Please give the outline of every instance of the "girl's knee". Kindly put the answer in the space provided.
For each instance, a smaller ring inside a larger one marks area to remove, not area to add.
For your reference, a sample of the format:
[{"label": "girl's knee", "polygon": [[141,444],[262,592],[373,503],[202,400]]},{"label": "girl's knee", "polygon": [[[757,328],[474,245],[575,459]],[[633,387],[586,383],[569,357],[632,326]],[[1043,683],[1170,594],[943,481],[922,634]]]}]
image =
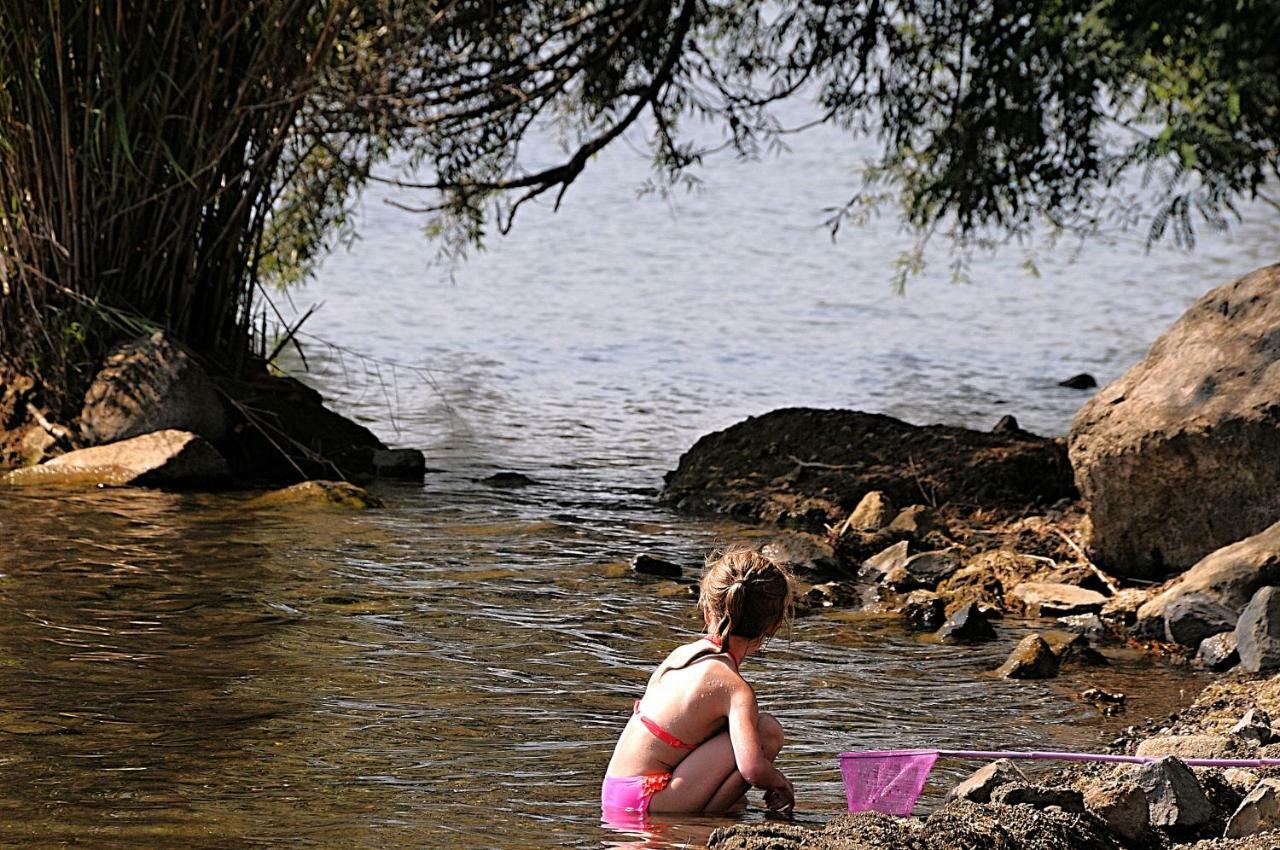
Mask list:
[{"label": "girl's knee", "polygon": [[784,743],[784,732],[782,726],[772,714],[761,712],[758,719],[758,728],[764,748],[773,756],[777,755]]}]

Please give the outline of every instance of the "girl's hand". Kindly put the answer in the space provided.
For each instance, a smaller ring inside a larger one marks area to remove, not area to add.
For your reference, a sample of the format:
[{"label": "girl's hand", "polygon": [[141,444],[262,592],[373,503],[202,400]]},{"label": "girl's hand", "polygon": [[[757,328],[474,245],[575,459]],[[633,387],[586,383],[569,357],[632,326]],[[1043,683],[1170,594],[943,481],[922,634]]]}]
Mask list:
[{"label": "girl's hand", "polygon": [[789,815],[793,812],[795,803],[794,788],[791,782],[779,771],[778,776],[779,783],[767,789],[765,793],[765,802],[767,809]]}]

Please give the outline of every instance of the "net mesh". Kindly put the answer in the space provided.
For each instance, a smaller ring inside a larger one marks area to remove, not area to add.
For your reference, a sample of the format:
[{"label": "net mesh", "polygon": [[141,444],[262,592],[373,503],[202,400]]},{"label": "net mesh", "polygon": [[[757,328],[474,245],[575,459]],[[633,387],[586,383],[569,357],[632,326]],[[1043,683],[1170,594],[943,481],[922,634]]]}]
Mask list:
[{"label": "net mesh", "polygon": [[840,755],[840,765],[850,812],[874,811],[897,816],[907,816],[911,814],[928,776],[939,754],[935,751],[899,751],[870,753],[845,753]]}]

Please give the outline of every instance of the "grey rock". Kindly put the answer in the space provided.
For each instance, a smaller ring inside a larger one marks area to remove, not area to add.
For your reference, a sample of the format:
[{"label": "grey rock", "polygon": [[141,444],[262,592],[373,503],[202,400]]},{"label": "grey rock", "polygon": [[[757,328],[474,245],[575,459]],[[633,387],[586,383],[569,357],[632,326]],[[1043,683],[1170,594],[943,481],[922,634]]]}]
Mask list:
[{"label": "grey rock", "polygon": [[815,578],[838,578],[847,577],[837,563],[832,546],[825,538],[817,535],[800,532],[791,532],[770,541],[762,547],[762,553],[772,561],[788,568],[797,575]]},{"label": "grey rock", "polygon": [[1024,785],[1030,783],[1025,774],[1010,759],[1000,759],[984,766],[969,776],[948,792],[944,800],[944,804],[956,800],[966,800],[979,803],[987,803],[991,801],[992,793],[1002,786],[1012,784]]},{"label": "grey rock", "polygon": [[1098,614],[1090,613],[1059,617],[1056,622],[1065,629],[1084,635],[1097,637],[1106,634],[1106,626]]},{"label": "grey rock", "polygon": [[1063,616],[1099,612],[1107,598],[1100,593],[1072,585],[1048,582],[1023,582],[1015,587],[1008,595],[1010,603],[1032,617],[1042,616],[1049,617]]},{"label": "grey rock", "polygon": [[1013,805],[1028,805],[1038,809],[1053,807],[1069,813],[1084,813],[1085,807],[1082,793],[1077,790],[1036,785],[1009,783],[996,788],[991,795],[992,804]]},{"label": "grey rock", "polygon": [[862,568],[862,575],[870,580],[877,581],[884,577],[895,567],[904,567],[908,559],[909,546],[908,541],[902,540],[888,547],[865,561]]},{"label": "grey rock", "polygon": [[1034,679],[1051,678],[1058,673],[1058,660],[1047,642],[1038,633],[1026,637],[1016,646],[1006,661],[996,672],[998,676],[1010,679]]},{"label": "grey rock", "polygon": [[1216,549],[1262,531],[1280,515],[1280,350],[1280,267],[1268,266],[1205,294],[1155,343],[1145,359],[1093,396],[1076,415],[1069,436],[1069,456],[1093,526],[1091,543],[1096,560],[1123,575],[1153,577],[1189,566]]},{"label": "grey rock", "polygon": [[1263,779],[1247,794],[1227,823],[1224,837],[1229,839],[1240,838],[1272,830],[1280,829],[1280,779]]},{"label": "grey rock", "polygon": [[1255,673],[1280,668],[1280,588],[1264,587],[1257,592],[1241,614],[1235,629],[1240,665],[1246,672]]},{"label": "grey rock", "polygon": [[1237,612],[1229,608],[1205,594],[1189,593],[1173,599],[1164,611],[1164,637],[1168,642],[1197,647],[1205,638],[1234,628],[1238,617]]},{"label": "grey rock", "polygon": [[425,475],[426,466],[424,454],[419,449],[403,448],[399,449],[375,449],[372,454],[372,463],[375,475],[379,477],[421,481]]},{"label": "grey rock", "polygon": [[1191,595],[1201,595],[1213,600],[1234,613],[1240,612],[1261,587],[1280,584],[1280,523],[1275,523],[1262,532],[1212,552],[1174,580],[1137,610],[1137,628],[1140,633],[1159,638],[1163,637],[1166,611],[1179,598]]},{"label": "grey rock", "polygon": [[1147,801],[1151,825],[1159,827],[1196,827],[1210,822],[1215,817],[1215,811],[1192,771],[1184,763],[1174,756],[1167,756],[1142,766],[1136,773],[1135,782],[1143,791]]},{"label": "grey rock", "polygon": [[534,479],[522,473],[510,471],[503,471],[487,476],[479,481],[488,486],[501,489],[514,489],[533,485],[537,483]]},{"label": "grey rock", "polygon": [[919,553],[908,558],[903,567],[925,585],[932,587],[956,573],[961,568],[961,563],[955,550],[949,549]]},{"label": "grey rock", "polygon": [[1084,807],[1103,822],[1112,833],[1131,843],[1144,842],[1150,832],[1150,814],[1145,792],[1137,784],[1119,783],[1087,789],[1084,795]]},{"label": "grey rock", "polygon": [[1237,649],[1237,639],[1233,630],[1205,638],[1201,643],[1197,653],[1196,662],[1206,669],[1217,672],[1229,669],[1239,663],[1239,655]]},{"label": "grey rock", "polygon": [[1087,373],[1080,373],[1058,383],[1058,385],[1062,387],[1079,390],[1096,388],[1098,385],[1096,379],[1091,375]]},{"label": "grey rock", "polygon": [[42,485],[87,487],[102,486],[134,486],[172,488],[200,487],[224,484],[231,476],[226,460],[210,443],[193,433],[175,430],[163,430],[105,445],[69,452],[37,466],[15,469],[0,477],[0,483],[18,486]]},{"label": "grey rock", "polygon": [[847,530],[876,531],[888,527],[896,515],[896,511],[889,497],[881,491],[870,491],[863,496],[854,510],[841,526],[840,533]]},{"label": "grey rock", "polygon": [[898,593],[907,593],[919,589],[926,589],[932,587],[912,573],[903,566],[894,566],[887,574],[883,576],[880,583],[886,587]]},{"label": "grey rock", "polygon": [[227,432],[226,411],[213,382],[200,365],[160,331],[149,337],[141,337],[118,346],[110,353],[88,389],[80,416],[80,434],[89,445],[113,443],[157,431],[174,430],[194,433],[210,441],[219,441]]},{"label": "grey rock", "polygon": [[936,634],[941,641],[949,643],[961,643],[993,639],[996,635],[994,627],[990,623],[988,617],[977,603],[970,602],[953,611]]},{"label": "grey rock", "polygon": [[910,593],[906,599],[903,610],[907,628],[914,631],[935,631],[943,624],[945,617],[945,602],[938,594],[927,590],[917,590]]},{"label": "grey rock", "polygon": [[631,568],[634,572],[653,576],[671,578],[680,578],[683,574],[683,568],[677,564],[654,556],[642,553],[637,555],[632,559]]},{"label": "grey rock", "polygon": [[1237,723],[1230,730],[1231,734],[1261,746],[1269,744],[1272,738],[1271,719],[1269,715],[1261,709],[1254,708],[1247,711]]},{"label": "grey rock", "polygon": [[1001,434],[1017,434],[1024,433],[1017,419],[1012,415],[1006,414],[1000,418],[992,429],[992,433]]}]

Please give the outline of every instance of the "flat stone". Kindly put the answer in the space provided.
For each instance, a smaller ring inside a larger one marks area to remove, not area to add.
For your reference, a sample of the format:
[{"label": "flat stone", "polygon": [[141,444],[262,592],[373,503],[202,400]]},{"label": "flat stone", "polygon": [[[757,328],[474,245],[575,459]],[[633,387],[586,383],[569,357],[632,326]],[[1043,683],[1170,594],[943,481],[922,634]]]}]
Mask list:
[{"label": "flat stone", "polygon": [[425,456],[420,450],[409,448],[381,449],[372,451],[372,464],[377,477],[422,481],[426,468]]},{"label": "flat stone", "polygon": [[949,791],[944,800],[944,805],[954,800],[966,800],[979,803],[989,803],[994,791],[1002,786],[1010,784],[1029,784],[1027,777],[1011,759],[1001,759],[990,763],[976,771]]},{"label": "flat stone", "polygon": [[908,559],[909,545],[908,541],[902,540],[888,547],[865,561],[862,567],[862,574],[870,580],[878,581],[896,567],[904,567]]},{"label": "flat stone", "polygon": [[1234,631],[1229,631],[1205,638],[1201,643],[1197,653],[1196,662],[1206,669],[1217,672],[1229,669],[1239,663],[1239,655],[1237,649],[1238,642]]},{"label": "flat stone", "polygon": [[1241,838],[1263,832],[1280,829],[1280,779],[1262,779],[1245,797],[1228,822],[1224,837],[1230,839]]},{"label": "flat stone", "polygon": [[1039,634],[1032,634],[1022,639],[1005,662],[996,672],[998,676],[1010,679],[1036,679],[1051,678],[1058,673],[1058,660],[1047,642]]},{"label": "flat stone", "polygon": [[1030,617],[1054,617],[1099,612],[1107,598],[1100,593],[1071,585],[1045,582],[1022,582],[1008,594],[1011,603]]},{"label": "flat stone", "polygon": [[849,578],[837,563],[832,545],[823,537],[801,532],[791,532],[775,538],[764,545],[761,551],[768,559],[789,569],[796,575],[817,579]]},{"label": "flat stone", "polygon": [[1249,746],[1237,737],[1226,735],[1194,734],[1196,735],[1169,735],[1152,737],[1141,742],[1136,749],[1136,755],[1148,757],[1176,756],[1180,758],[1240,758],[1253,757],[1255,748]]},{"label": "flat stone", "polygon": [[1188,593],[1172,600],[1164,610],[1164,638],[1170,642],[1196,648],[1206,637],[1234,629],[1238,618],[1238,613],[1205,593]]},{"label": "flat stone", "polygon": [[1143,791],[1147,801],[1150,823],[1158,827],[1196,827],[1210,822],[1215,816],[1215,811],[1192,771],[1184,763],[1174,756],[1166,756],[1156,761],[1143,765],[1135,774],[1135,782]]},{"label": "flat stone", "polygon": [[683,574],[683,568],[678,564],[650,555],[642,553],[633,557],[630,568],[635,572],[647,575],[670,578],[680,578]]},{"label": "flat stone", "polygon": [[949,549],[919,553],[908,558],[903,567],[927,586],[934,587],[941,581],[951,576],[960,569],[961,563],[955,550]]},{"label": "flat stone", "polygon": [[220,485],[229,480],[230,472],[225,459],[210,443],[193,433],[174,430],[163,430],[117,442],[66,453],[37,466],[15,469],[0,477],[0,483],[18,486],[68,486],[72,487],[129,486],[180,488]]},{"label": "flat stone", "polygon": [[1243,611],[1235,628],[1240,665],[1247,672],[1256,673],[1280,668],[1280,588],[1268,586],[1258,590]]},{"label": "flat stone", "polygon": [[987,616],[976,603],[970,602],[951,613],[936,635],[939,640],[948,643],[959,643],[993,639],[996,635],[994,627],[990,623]]},{"label": "flat stone", "polygon": [[991,803],[999,805],[1028,805],[1039,810],[1054,807],[1069,813],[1084,813],[1085,807],[1082,793],[1078,790],[1026,784],[1009,783],[996,788],[991,795]]},{"label": "flat stone", "polygon": [[362,487],[346,482],[313,480],[304,482],[266,493],[247,502],[246,507],[255,509],[262,508],[301,507],[334,509],[359,510],[383,507],[383,502]]},{"label": "flat stone", "polygon": [[876,490],[869,492],[863,496],[854,510],[840,528],[840,534],[847,530],[876,531],[888,527],[896,515],[896,511],[891,500],[884,492]]},{"label": "flat stone", "polygon": [[1083,800],[1086,809],[1105,823],[1110,831],[1130,843],[1144,842],[1150,833],[1150,814],[1145,792],[1137,785],[1128,782],[1091,788],[1085,792]]}]

